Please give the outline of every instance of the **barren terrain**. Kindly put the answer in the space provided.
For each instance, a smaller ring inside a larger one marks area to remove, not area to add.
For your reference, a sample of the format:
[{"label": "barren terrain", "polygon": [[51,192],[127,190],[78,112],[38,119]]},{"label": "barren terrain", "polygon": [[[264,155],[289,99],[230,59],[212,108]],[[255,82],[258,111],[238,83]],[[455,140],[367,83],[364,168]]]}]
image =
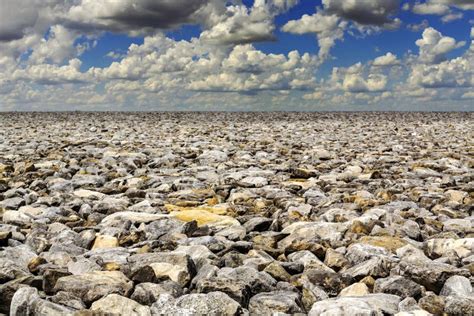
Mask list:
[{"label": "barren terrain", "polygon": [[15,315],[154,315],[285,315],[427,315],[431,314],[474,315],[473,277],[474,263],[474,113],[198,113],[2,113],[0,120],[0,313]]}]

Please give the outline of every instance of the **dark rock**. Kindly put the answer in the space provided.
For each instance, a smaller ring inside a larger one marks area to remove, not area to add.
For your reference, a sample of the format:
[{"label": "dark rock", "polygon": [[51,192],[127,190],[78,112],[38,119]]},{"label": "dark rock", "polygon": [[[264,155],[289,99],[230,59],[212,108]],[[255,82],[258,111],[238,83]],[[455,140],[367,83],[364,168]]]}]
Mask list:
[{"label": "dark rock", "polygon": [[418,284],[409,279],[399,276],[390,276],[390,277],[378,279],[375,282],[373,290],[374,293],[382,293],[391,294],[399,296],[403,298],[412,297],[417,299],[421,296],[423,292],[423,288]]},{"label": "dark rock", "polygon": [[221,292],[226,294],[233,299],[243,306],[247,306],[249,298],[251,294],[251,288],[246,282],[232,279],[214,277],[209,279],[203,279],[198,282],[196,286],[197,291],[200,293]]},{"label": "dark rock", "polygon": [[180,285],[175,282],[171,281],[166,281],[159,284],[151,283],[144,283],[138,284],[135,288],[131,298],[141,304],[150,306],[157,301],[160,295],[165,294],[169,294],[175,298],[183,295],[183,291]]},{"label": "dark rock", "polygon": [[435,315],[442,315],[444,310],[445,305],[445,301],[444,298],[431,293],[421,298],[420,299],[418,303],[421,308]]},{"label": "dark rock", "polygon": [[46,294],[50,295],[54,293],[54,288],[58,279],[65,276],[71,275],[72,274],[68,271],[64,269],[46,269],[43,273],[43,281],[42,286],[43,290]]}]

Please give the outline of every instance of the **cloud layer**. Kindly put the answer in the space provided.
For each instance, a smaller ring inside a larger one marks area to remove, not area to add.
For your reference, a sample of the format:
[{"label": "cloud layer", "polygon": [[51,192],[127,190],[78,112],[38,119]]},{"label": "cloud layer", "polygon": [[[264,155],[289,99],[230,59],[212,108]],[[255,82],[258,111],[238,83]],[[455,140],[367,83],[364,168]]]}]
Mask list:
[{"label": "cloud layer", "polygon": [[[473,30],[466,26],[467,33],[472,32],[469,41],[443,34],[443,30],[431,27],[424,17],[437,16],[442,23],[452,23],[474,10],[471,0],[435,0],[403,2],[397,0],[361,1],[324,0],[312,11],[278,25],[276,20],[300,4],[298,0],[256,0],[249,7],[240,1],[204,0],[125,0],[121,1],[69,0],[0,0],[0,110],[31,109],[39,110],[74,109],[317,109],[343,105],[352,109],[359,104],[396,106],[401,103],[425,102],[430,105],[445,99],[467,105],[474,96],[471,91],[474,86],[474,59]],[[363,38],[394,31],[404,28],[420,33],[413,45],[417,51],[398,52],[385,50],[374,58],[343,67],[337,67],[338,56],[333,56],[333,49],[349,38]],[[105,65],[92,65],[84,61],[83,55],[97,46],[110,33],[143,38],[143,44],[131,44],[126,51],[115,51],[112,46],[104,57],[113,61]],[[258,47],[261,42],[278,41],[279,34],[286,34],[296,39],[308,34],[313,36],[318,50],[305,53],[290,48],[284,53],[273,53]],[[179,30],[186,25],[198,26],[200,32],[198,36],[185,40],[175,40],[165,34],[171,30]],[[420,23],[404,24],[399,15],[402,9],[421,16]],[[321,75],[320,68],[329,61],[335,64],[326,76]]]}]

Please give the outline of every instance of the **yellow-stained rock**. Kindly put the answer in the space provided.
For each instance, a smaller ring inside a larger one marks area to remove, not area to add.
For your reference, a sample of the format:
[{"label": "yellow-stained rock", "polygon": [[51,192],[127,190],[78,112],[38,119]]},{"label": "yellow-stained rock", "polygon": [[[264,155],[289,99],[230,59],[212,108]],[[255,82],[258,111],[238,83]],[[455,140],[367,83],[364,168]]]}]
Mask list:
[{"label": "yellow-stained rock", "polygon": [[202,204],[201,203],[200,201],[188,201],[184,200],[186,201],[175,201],[176,206],[179,207],[189,208],[192,207],[197,207]]},{"label": "yellow-stained rock", "polygon": [[144,234],[144,232],[140,231],[139,232],[133,231],[135,232],[130,232],[130,234],[128,235],[121,236],[119,240],[119,245],[122,246],[128,246],[136,243],[140,241],[140,239]]},{"label": "yellow-stained rock", "polygon": [[193,208],[189,209],[176,210],[170,213],[171,216],[182,221],[189,222],[195,220],[198,224],[198,226],[208,225],[221,226],[226,226],[241,225],[235,218],[229,216],[223,215],[219,215],[218,213],[214,213],[204,208]]},{"label": "yellow-stained rock", "polygon": [[364,296],[370,293],[368,287],[365,283],[359,282],[360,283],[355,283],[343,289],[339,294],[340,297],[349,296]]},{"label": "yellow-stained rock", "polygon": [[149,245],[145,245],[141,247],[137,250],[137,254],[147,253],[151,251],[151,247]]},{"label": "yellow-stained rock", "polygon": [[13,166],[9,165],[7,165],[0,163],[0,173],[7,172],[13,172],[14,170]]},{"label": "yellow-stained rock", "polygon": [[457,190],[449,190],[445,192],[445,194],[449,199],[452,202],[458,203],[462,204],[464,199],[468,196],[468,193],[463,191]]},{"label": "yellow-stained rock", "polygon": [[183,285],[185,285],[191,280],[191,276],[185,268],[180,266],[164,262],[151,263],[150,266],[153,270],[157,278],[161,278],[165,276],[169,277],[173,281]]},{"label": "yellow-stained rock", "polygon": [[180,212],[194,210],[209,212],[210,213],[220,215],[230,215],[231,211],[230,207],[226,204],[219,204],[212,206],[204,205],[196,207],[186,207],[175,205],[169,204],[165,204],[165,209],[169,212]]},{"label": "yellow-stained rock", "polygon": [[381,199],[385,202],[389,202],[392,201],[393,195],[392,193],[387,191],[388,190],[383,190],[379,192],[378,192],[376,196],[377,198]]},{"label": "yellow-stained rock", "polygon": [[256,199],[254,202],[251,210],[255,213],[258,214],[267,209],[268,207],[271,203],[270,201],[262,199]]},{"label": "yellow-stained rock", "polygon": [[35,257],[29,261],[28,266],[29,271],[33,273],[37,271],[39,266],[43,264],[46,264],[47,262],[44,258],[37,256],[39,257]]},{"label": "yellow-stained rock", "polygon": [[307,179],[293,178],[290,180],[282,182],[283,187],[284,186],[297,185],[301,186],[304,189],[308,189],[314,185],[314,181],[310,181]]},{"label": "yellow-stained rock", "polygon": [[107,262],[109,263],[105,263],[103,267],[105,271],[119,271],[121,267],[118,263],[114,262]]},{"label": "yellow-stained rock", "polygon": [[357,234],[361,234],[366,235],[370,233],[370,231],[368,227],[358,220],[354,220],[349,229],[350,232]]},{"label": "yellow-stained rock", "polygon": [[281,265],[276,262],[272,262],[265,267],[264,272],[266,272],[271,275],[275,279],[280,281],[289,282],[291,278],[291,276]]},{"label": "yellow-stained rock", "polygon": [[217,196],[213,196],[215,197],[210,198],[205,201],[208,205],[213,206],[217,205],[218,203],[219,205],[219,200]]},{"label": "yellow-stained rock", "polygon": [[394,252],[399,248],[403,247],[408,243],[402,239],[397,237],[387,236],[362,236],[364,237],[360,238],[358,242],[371,245],[374,246],[382,247],[392,252]]},{"label": "yellow-stained rock", "polygon": [[369,289],[373,289],[375,283],[375,279],[371,276],[370,275],[365,277],[361,280],[360,279],[360,283],[364,283]]},{"label": "yellow-stained rock", "polygon": [[351,265],[347,259],[346,259],[344,255],[330,248],[326,250],[324,263],[329,267],[336,270],[340,270],[340,269]]},{"label": "yellow-stained rock", "polygon": [[114,248],[119,246],[119,242],[117,238],[112,236],[104,235],[97,235],[93,245],[92,249]]}]

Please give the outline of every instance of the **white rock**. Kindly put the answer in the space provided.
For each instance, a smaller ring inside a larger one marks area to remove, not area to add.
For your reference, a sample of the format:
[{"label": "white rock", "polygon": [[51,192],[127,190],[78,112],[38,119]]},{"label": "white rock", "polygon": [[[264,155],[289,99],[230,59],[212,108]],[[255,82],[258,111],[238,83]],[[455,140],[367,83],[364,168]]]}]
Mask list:
[{"label": "white rock", "polygon": [[130,221],[136,223],[147,223],[164,218],[170,217],[166,214],[155,214],[136,212],[126,211],[121,212],[117,212],[107,216],[101,221],[100,226],[108,226],[112,223],[116,221]]},{"label": "white rock", "polygon": [[83,189],[80,189],[73,192],[74,195],[81,198],[88,198],[99,199],[105,196],[103,193],[95,191]]},{"label": "white rock", "polygon": [[151,314],[149,306],[144,306],[128,298],[115,294],[110,294],[106,296],[93,303],[90,310],[95,312],[110,313],[114,315],[119,315],[142,316],[150,316]]},{"label": "white rock", "polygon": [[469,279],[465,277],[461,276],[453,276],[446,280],[440,294],[442,296],[469,296],[473,294],[473,288]]}]

